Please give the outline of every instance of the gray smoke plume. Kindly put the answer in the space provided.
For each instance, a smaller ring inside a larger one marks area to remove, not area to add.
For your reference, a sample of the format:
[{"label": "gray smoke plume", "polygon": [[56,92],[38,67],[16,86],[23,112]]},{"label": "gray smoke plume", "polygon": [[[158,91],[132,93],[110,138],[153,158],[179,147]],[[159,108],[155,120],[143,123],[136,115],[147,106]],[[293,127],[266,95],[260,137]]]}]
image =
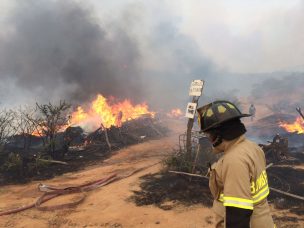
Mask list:
[{"label": "gray smoke plume", "polygon": [[246,84],[239,85],[239,80],[242,76],[228,75],[203,53],[200,47],[191,37],[180,30],[178,20],[169,12],[167,4],[159,5],[159,1],[135,2],[123,4],[111,14],[107,7],[102,11],[102,4],[107,5],[106,1],[99,1],[99,14],[87,5],[80,1],[70,0],[63,1],[55,0],[25,0],[15,4],[13,10],[8,13],[8,17],[5,23],[4,33],[0,33],[0,62],[1,92],[7,103],[15,102],[17,95],[21,103],[46,102],[53,100],[65,99],[75,104],[81,104],[91,99],[98,93],[108,96],[112,95],[119,98],[130,98],[135,102],[147,101],[152,108],[167,110],[176,107],[184,108],[189,100],[188,92],[190,83],[193,79],[204,79],[206,83],[203,101],[221,97],[221,94],[230,94],[224,98],[237,97],[237,90]]},{"label": "gray smoke plume", "polygon": [[[285,113],[296,114],[296,107],[302,107],[304,110],[304,73],[280,73],[283,75],[279,78],[271,77],[264,80],[260,83],[258,83],[253,87],[252,92],[252,99],[257,103],[265,105],[271,111],[275,113],[279,113],[281,112]],[[281,76],[277,72],[277,76]]]},{"label": "gray smoke plume", "polygon": [[129,35],[118,27],[110,35],[97,21],[91,9],[73,1],[62,1],[44,0],[38,1],[27,0],[18,2],[7,21],[10,32],[0,38],[0,71],[1,79],[10,78],[18,86],[26,90],[35,91],[36,95],[48,99],[62,95],[61,99],[68,99],[72,101],[82,102],[99,93],[121,97],[129,97],[134,98],[141,94],[140,88],[140,68],[137,63],[139,56],[137,45]]}]

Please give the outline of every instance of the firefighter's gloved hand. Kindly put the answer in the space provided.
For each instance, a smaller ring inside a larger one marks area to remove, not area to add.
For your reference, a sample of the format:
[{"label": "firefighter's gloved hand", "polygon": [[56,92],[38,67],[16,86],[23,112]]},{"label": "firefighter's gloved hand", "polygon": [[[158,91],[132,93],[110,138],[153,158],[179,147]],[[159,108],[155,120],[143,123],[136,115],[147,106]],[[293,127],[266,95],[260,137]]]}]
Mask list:
[{"label": "firefighter's gloved hand", "polygon": [[212,166],[209,162],[209,185],[210,191],[213,196],[213,198],[217,200],[218,199],[219,199],[221,191],[217,183],[217,175],[215,167],[216,169],[216,164],[215,162]]},{"label": "firefighter's gloved hand", "polygon": [[214,170],[216,166],[216,162],[215,162],[211,165],[210,161],[208,164],[209,167],[206,175],[204,176],[210,176],[212,170]]}]

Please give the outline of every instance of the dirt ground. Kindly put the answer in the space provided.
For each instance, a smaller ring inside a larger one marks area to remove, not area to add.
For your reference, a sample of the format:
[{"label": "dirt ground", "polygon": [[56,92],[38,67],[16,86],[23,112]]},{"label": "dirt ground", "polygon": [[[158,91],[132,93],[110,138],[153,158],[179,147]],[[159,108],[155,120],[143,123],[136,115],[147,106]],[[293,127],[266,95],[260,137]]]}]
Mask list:
[{"label": "dirt ground", "polygon": [[[183,132],[185,125],[179,122],[173,122],[171,128],[173,130],[171,135],[161,139],[148,141],[144,143],[131,146],[127,148],[120,150],[105,161],[101,161],[80,171],[71,173],[67,173],[49,180],[40,181],[46,184],[61,186],[78,185],[104,177],[108,176],[114,173],[123,174],[139,168],[148,167],[131,176],[89,192],[84,202],[74,208],[54,211],[39,211],[34,208],[15,214],[0,217],[0,227],[35,227],[39,228],[48,227],[178,227],[188,228],[201,227],[213,227],[213,213],[208,204],[204,205],[195,201],[191,204],[182,203],[179,199],[172,199],[169,192],[161,199],[168,199],[161,202],[142,204],[136,201],[138,193],[142,192],[142,188],[149,185],[145,183],[153,178],[160,178],[162,165],[158,162],[162,160],[164,156],[171,152],[173,147],[177,145],[178,134]],[[4,186],[0,188],[0,211],[9,208],[19,207],[33,203],[42,194],[37,190],[38,181],[34,181],[27,184],[11,185]],[[273,214],[279,224],[279,227],[304,227],[300,216],[291,213],[287,210],[282,210],[274,209],[272,205]],[[61,196],[44,204],[47,205],[54,205],[68,201],[76,195]],[[170,178],[165,180],[173,190],[175,186],[167,182],[171,180]],[[207,192],[202,190],[202,194],[207,197]],[[186,189],[186,192],[191,193],[191,189]],[[157,190],[157,186],[153,185],[152,187]],[[207,189],[207,183],[201,183],[205,185]],[[176,185],[183,180],[179,180]],[[140,193],[139,197],[144,197]],[[199,197],[197,193],[194,197]]]}]

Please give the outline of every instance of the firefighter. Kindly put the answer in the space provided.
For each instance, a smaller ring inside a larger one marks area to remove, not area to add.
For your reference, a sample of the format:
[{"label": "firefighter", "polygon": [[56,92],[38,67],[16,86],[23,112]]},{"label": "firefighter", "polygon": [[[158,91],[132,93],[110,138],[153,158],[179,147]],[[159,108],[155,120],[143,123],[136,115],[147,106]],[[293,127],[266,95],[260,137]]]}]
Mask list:
[{"label": "firefighter", "polygon": [[211,166],[210,175],[209,187],[214,198],[213,209],[215,213],[216,227],[237,228],[270,228],[275,227],[270,211],[267,200],[269,192],[268,181],[266,171],[266,162],[264,153],[258,145],[251,141],[245,138],[244,134],[247,130],[239,118],[251,116],[248,114],[242,114],[239,110],[233,103],[226,101],[215,101],[198,109],[199,119],[201,131],[205,133],[213,145],[213,149],[215,153],[223,152],[223,156]]},{"label": "firefighter", "polygon": [[254,118],[256,113],[256,109],[254,105],[255,104],[251,104],[250,108],[249,109],[249,113],[251,116],[251,121],[253,121],[253,117]]}]

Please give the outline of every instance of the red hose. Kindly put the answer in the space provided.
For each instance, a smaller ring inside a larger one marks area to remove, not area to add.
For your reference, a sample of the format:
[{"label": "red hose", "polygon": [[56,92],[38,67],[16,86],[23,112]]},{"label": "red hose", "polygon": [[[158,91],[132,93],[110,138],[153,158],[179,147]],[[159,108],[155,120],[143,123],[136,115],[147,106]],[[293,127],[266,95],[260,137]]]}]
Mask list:
[{"label": "red hose", "polygon": [[111,182],[111,180],[117,176],[117,174],[113,174],[109,176],[101,179],[77,186],[73,186],[64,188],[62,188],[47,186],[48,191],[44,193],[41,197],[38,198],[36,202],[27,206],[26,206],[1,212],[0,211],[0,216],[7,215],[15,213],[29,209],[35,207],[38,209],[43,210],[48,210],[61,209],[61,208],[74,206],[80,203],[84,200],[85,196],[85,195],[77,201],[70,203],[52,206],[41,207],[40,205],[45,202],[50,200],[58,196],[68,194],[87,191],[92,190],[98,187],[103,184],[105,185]]}]

